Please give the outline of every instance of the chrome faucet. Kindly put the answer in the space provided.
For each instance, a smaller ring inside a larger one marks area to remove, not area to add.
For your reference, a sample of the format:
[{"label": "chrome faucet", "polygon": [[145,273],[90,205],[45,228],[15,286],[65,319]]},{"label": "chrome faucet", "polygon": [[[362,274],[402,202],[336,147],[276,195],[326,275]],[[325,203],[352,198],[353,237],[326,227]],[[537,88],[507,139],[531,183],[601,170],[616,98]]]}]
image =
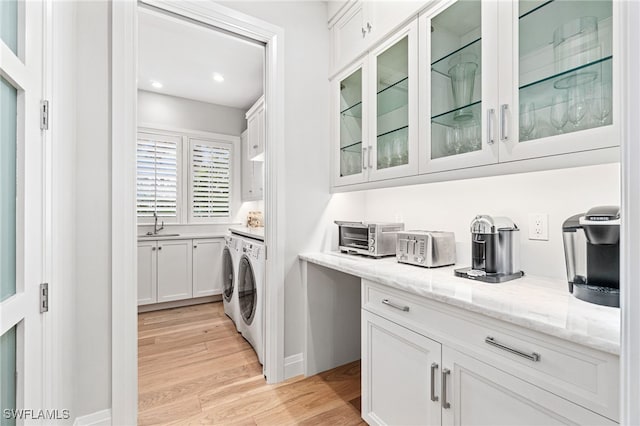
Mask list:
[{"label": "chrome faucet", "polygon": [[153,234],[155,235],[159,233],[158,232],[164,229],[164,221],[161,222],[161,226],[159,228],[158,225],[158,217],[156,212],[154,212],[154,230]]}]

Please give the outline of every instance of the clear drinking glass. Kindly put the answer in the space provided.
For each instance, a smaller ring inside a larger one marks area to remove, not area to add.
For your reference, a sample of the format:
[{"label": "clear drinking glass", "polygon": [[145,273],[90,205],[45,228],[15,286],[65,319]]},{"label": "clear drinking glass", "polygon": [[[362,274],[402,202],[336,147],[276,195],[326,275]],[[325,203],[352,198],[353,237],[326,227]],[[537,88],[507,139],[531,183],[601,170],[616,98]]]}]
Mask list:
[{"label": "clear drinking glass", "polygon": [[558,94],[553,96],[552,101],[550,113],[550,120],[552,125],[557,129],[558,133],[563,133],[563,127],[567,124],[568,120],[568,113],[567,98],[565,94]]},{"label": "clear drinking glass", "polygon": [[535,104],[531,102],[530,103],[520,104],[520,140],[527,140],[532,134],[534,130],[536,122],[535,113]]},{"label": "clear drinking glass", "polygon": [[591,115],[598,121],[600,125],[604,125],[612,110],[612,102],[611,85],[606,83],[599,83],[593,89],[592,96],[590,101],[589,108]]},{"label": "clear drinking glass", "polygon": [[[463,62],[455,65],[450,68],[448,74],[450,76],[455,108],[460,108],[470,104],[473,96],[475,79],[475,75],[478,67],[477,63],[469,62]],[[454,120],[459,121],[463,121],[471,119],[473,117],[473,113],[469,110],[462,109],[454,114]]]},{"label": "clear drinking glass", "polygon": [[599,43],[597,18],[593,16],[584,16],[566,22],[555,30],[553,34],[553,47],[556,72],[560,72],[575,68],[598,59],[601,53]]},{"label": "clear drinking glass", "polygon": [[579,86],[576,86],[569,89],[568,98],[568,120],[573,124],[574,128],[578,128],[586,114],[587,110],[587,104],[585,96],[585,88],[584,84]]}]

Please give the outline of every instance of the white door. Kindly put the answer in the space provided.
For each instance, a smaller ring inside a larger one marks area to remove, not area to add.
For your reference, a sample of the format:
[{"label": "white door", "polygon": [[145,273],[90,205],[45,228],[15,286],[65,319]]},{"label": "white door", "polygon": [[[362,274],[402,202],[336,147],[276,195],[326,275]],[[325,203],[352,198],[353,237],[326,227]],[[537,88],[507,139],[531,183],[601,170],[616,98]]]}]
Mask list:
[{"label": "white door", "polygon": [[223,294],[223,274],[222,253],[224,246],[224,239],[209,239],[193,240],[193,297],[198,297]]},{"label": "white door", "polygon": [[443,345],[442,350],[442,389],[447,391],[443,396],[442,425],[507,425],[511,426],[528,425],[612,425],[616,423],[496,368]]},{"label": "white door", "polygon": [[498,159],[499,141],[498,116],[498,52],[504,50],[498,48],[498,1],[469,1],[459,0],[445,2],[420,19],[420,166],[420,173],[430,173],[496,163]]},{"label": "white door", "polygon": [[[47,317],[40,312],[40,284],[45,282],[50,273],[46,268],[47,235],[51,231],[45,227],[49,222],[45,215],[47,194],[44,183],[45,158],[45,132],[41,131],[39,110],[43,92],[43,56],[42,35],[44,23],[44,4],[40,1],[0,0],[0,310],[0,398],[2,425],[16,424],[15,412],[5,410],[45,408],[43,341]],[[26,422],[31,423],[29,417],[21,417]]]},{"label": "white door", "polygon": [[157,296],[158,302],[165,302],[192,298],[192,240],[166,240],[158,242],[157,290]]},{"label": "white door", "polygon": [[625,18],[620,16],[620,1],[578,1],[562,0],[540,4],[534,2],[513,0],[499,3],[501,40],[504,48],[500,49],[500,111],[505,133],[500,142],[500,162],[509,161],[583,151],[619,145],[622,102],[620,80],[623,58],[619,51],[623,36],[619,23]]},{"label": "white door", "polygon": [[441,344],[362,309],[362,417],[369,425],[440,425],[441,417],[439,378],[440,374]]},{"label": "white door", "polygon": [[372,51],[369,56],[369,79],[366,86],[369,91],[369,124],[370,128],[368,140],[369,148],[367,159],[369,170],[369,180],[379,180],[414,175],[418,174],[418,40],[418,24],[416,19]]},{"label": "white door", "polygon": [[138,293],[138,305],[152,304],[157,302],[157,241],[138,242],[137,258],[138,260],[138,277],[137,281]]}]

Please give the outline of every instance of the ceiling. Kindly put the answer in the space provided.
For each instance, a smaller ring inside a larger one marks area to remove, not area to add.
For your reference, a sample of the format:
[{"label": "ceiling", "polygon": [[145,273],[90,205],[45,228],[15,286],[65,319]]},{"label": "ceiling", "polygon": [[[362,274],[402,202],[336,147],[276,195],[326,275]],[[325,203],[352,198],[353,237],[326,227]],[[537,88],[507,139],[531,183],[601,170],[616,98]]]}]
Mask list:
[{"label": "ceiling", "polygon": [[[193,23],[141,8],[139,15],[139,44],[138,89],[247,110],[263,93],[263,82],[264,46],[232,35]],[[224,82],[216,82],[213,77],[214,73],[220,73],[224,78]],[[161,83],[163,88],[156,88],[151,85],[155,81]]]}]

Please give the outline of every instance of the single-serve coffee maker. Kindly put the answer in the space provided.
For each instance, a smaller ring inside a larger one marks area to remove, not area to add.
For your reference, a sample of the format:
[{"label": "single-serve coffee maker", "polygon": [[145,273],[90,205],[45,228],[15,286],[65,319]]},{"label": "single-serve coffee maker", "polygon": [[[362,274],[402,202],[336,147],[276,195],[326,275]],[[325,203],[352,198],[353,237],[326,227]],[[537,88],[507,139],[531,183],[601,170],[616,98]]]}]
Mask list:
[{"label": "single-serve coffee maker", "polygon": [[492,283],[499,283],[522,277],[524,273],[520,269],[520,238],[518,226],[510,219],[506,217],[494,217],[487,215],[477,215],[471,223],[472,247],[472,266],[467,268],[455,269],[456,276]]},{"label": "single-serve coffee maker", "polygon": [[592,208],[586,213],[574,215],[566,220],[563,225],[563,236],[569,292],[579,299],[589,302],[606,306],[619,307],[619,290],[620,248],[619,244],[620,226],[620,209],[616,206],[600,206]]}]

